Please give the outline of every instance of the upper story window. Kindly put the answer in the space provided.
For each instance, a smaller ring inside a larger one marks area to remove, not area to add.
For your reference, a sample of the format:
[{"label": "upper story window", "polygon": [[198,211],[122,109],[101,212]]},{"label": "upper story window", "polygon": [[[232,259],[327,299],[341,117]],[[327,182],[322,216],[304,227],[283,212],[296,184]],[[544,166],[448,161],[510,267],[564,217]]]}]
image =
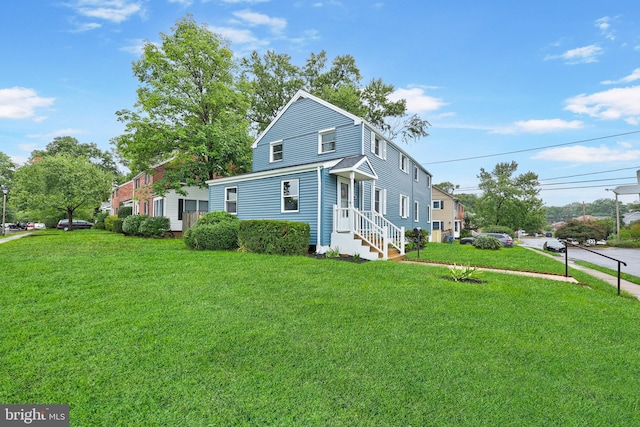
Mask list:
[{"label": "upper story window", "polygon": [[417,183],[419,180],[419,170],[418,166],[414,165],[414,179]]},{"label": "upper story window", "polygon": [[282,161],[283,157],[283,144],[282,140],[278,140],[280,141],[275,141],[270,143],[270,162],[273,162]]},{"label": "upper story window", "polygon": [[444,209],[444,201],[440,200],[433,200],[432,205],[433,203],[433,207],[434,211],[436,209],[441,210],[439,209]]},{"label": "upper story window", "polygon": [[226,187],[225,190],[225,211],[231,214],[237,214],[237,187]]},{"label": "upper story window", "polygon": [[431,177],[427,172],[426,177],[426,184],[427,188],[431,188]]},{"label": "upper story window", "polygon": [[415,222],[419,222],[419,203],[418,201],[414,201],[414,220]]},{"label": "upper story window", "polygon": [[282,212],[298,212],[299,208],[299,179],[293,179],[291,180],[286,180],[282,181],[282,197],[281,208]]},{"label": "upper story window", "polygon": [[144,179],[144,184],[147,185],[150,183],[150,178],[151,178],[149,174],[145,174]]},{"label": "upper story window", "polygon": [[373,131],[371,134],[371,152],[381,159],[386,159],[386,145],[384,140]]},{"label": "upper story window", "polygon": [[140,178],[136,178],[134,181],[134,188],[136,189],[140,188]]},{"label": "upper story window", "polygon": [[404,154],[400,153],[400,162],[399,166],[401,170],[407,173],[408,173],[408,159]]},{"label": "upper story window", "polygon": [[336,147],[336,133],[335,128],[324,130],[319,132],[319,153],[321,154],[335,151]]}]

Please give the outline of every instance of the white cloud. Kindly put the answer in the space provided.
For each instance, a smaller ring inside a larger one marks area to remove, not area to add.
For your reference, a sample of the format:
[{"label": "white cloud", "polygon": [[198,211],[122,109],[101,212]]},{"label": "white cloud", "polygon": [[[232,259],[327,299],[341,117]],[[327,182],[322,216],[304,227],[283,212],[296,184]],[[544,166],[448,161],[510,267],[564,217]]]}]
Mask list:
[{"label": "white cloud", "polygon": [[566,63],[571,64],[588,63],[597,62],[597,56],[603,54],[603,49],[595,45],[591,45],[582,47],[569,50],[562,54],[558,55],[548,55],[545,60],[559,59],[563,59]]},{"label": "white cloud", "polygon": [[584,123],[577,120],[571,121],[567,121],[560,119],[544,119],[538,120],[517,121],[511,126],[495,129],[491,133],[505,134],[528,133],[545,133],[569,130],[579,129],[583,127]]},{"label": "white cloud", "polygon": [[603,37],[609,40],[614,41],[616,37],[615,36],[613,31],[611,28],[611,22],[617,18],[611,18],[606,16],[601,18],[600,18],[595,21],[595,25],[600,31]]},{"label": "white cloud", "polygon": [[222,3],[235,4],[244,3],[253,4],[267,2],[271,1],[269,0],[221,0],[224,2]]},{"label": "white cloud", "polygon": [[70,32],[76,33],[79,33],[89,31],[91,31],[102,27],[102,25],[98,23],[92,22],[90,23],[76,23],[76,25],[75,29]]},{"label": "white cloud", "polygon": [[233,15],[239,18],[243,21],[250,26],[267,26],[271,31],[275,32],[279,32],[283,30],[287,25],[287,21],[282,18],[274,18],[264,14],[253,12],[249,10],[244,10],[242,11],[234,12]]},{"label": "white cloud", "polygon": [[68,5],[77,13],[87,17],[96,18],[115,23],[119,23],[129,19],[132,15],[145,13],[141,1],[119,0],[78,0]]},{"label": "white cloud", "polygon": [[625,83],[629,83],[637,80],[640,79],[640,68],[635,68],[631,74],[620,79],[616,80],[607,80],[600,83],[607,85]]},{"label": "white cloud", "polygon": [[242,49],[238,50],[234,49],[234,54],[241,54],[245,52],[250,52],[253,50],[259,50],[269,45],[268,41],[258,39],[250,30],[227,27],[208,27],[210,31],[221,35],[226,40],[232,43],[243,45]]},{"label": "white cloud", "polygon": [[0,89],[0,119],[4,118],[11,119],[24,119],[34,117],[36,108],[42,108],[51,106],[56,98],[46,98],[38,96],[36,91],[32,89],[19,87],[12,87],[14,88]]},{"label": "white cloud", "polygon": [[421,114],[421,113],[434,111],[448,104],[443,102],[442,99],[429,96],[424,94],[424,89],[416,87],[415,88],[405,89],[397,89],[388,97],[392,101],[397,101],[401,99],[405,99],[407,104],[407,111],[412,113]]},{"label": "white cloud", "polygon": [[591,117],[607,120],[617,120],[621,119],[632,125],[640,124],[640,86],[633,86],[624,88],[616,88],[588,95],[583,94],[570,98],[565,101],[566,105],[565,110],[580,114],[585,114]]},{"label": "white cloud", "polygon": [[583,163],[594,163],[620,161],[632,161],[640,159],[640,150],[613,149],[605,146],[595,147],[578,146],[569,147],[563,147],[544,150],[534,156],[533,159],[564,162]]},{"label": "white cloud", "polygon": [[[43,134],[31,134],[25,135],[31,139],[35,139],[50,140],[56,137],[69,136],[82,134],[86,133],[81,129],[69,128],[63,128],[65,129],[60,129],[50,132]],[[25,144],[25,146],[29,146],[32,144]]]}]

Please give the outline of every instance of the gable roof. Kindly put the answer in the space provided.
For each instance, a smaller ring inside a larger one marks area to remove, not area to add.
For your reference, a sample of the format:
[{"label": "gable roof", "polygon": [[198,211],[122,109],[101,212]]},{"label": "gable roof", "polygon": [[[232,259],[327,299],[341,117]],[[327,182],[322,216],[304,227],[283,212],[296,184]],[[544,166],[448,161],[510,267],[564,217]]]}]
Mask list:
[{"label": "gable roof", "polygon": [[378,179],[378,177],[366,155],[358,155],[346,157],[339,161],[336,165],[331,168],[330,173],[336,175],[345,177],[349,177],[351,172],[355,173],[357,179],[363,180]]},{"label": "gable roof", "polygon": [[303,90],[300,89],[277,115],[266,128],[258,137],[252,145],[252,148],[256,148],[259,143],[269,130],[290,107],[293,103],[303,98],[308,98],[332,110],[353,120],[355,125],[365,122],[363,119],[336,106]]}]

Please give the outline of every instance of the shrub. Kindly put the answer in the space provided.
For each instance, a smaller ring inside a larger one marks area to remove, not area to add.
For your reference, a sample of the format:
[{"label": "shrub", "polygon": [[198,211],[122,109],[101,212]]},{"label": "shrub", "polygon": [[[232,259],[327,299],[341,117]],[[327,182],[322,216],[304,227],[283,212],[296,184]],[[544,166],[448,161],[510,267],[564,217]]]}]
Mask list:
[{"label": "shrub", "polygon": [[114,222],[120,219],[115,215],[109,215],[111,216],[107,216],[104,220],[105,229],[108,231],[115,232],[114,227]]},{"label": "shrub", "polygon": [[496,237],[490,236],[481,235],[481,236],[476,237],[472,245],[478,249],[482,249],[497,250],[501,248],[502,244]]},{"label": "shrub", "polygon": [[105,224],[105,220],[108,216],[108,212],[102,212],[98,214],[96,218],[96,223],[95,221],[93,229],[99,229],[103,230],[106,229]]},{"label": "shrub", "polygon": [[417,249],[418,242],[420,242],[420,246],[421,248],[425,247],[428,242],[428,230],[422,229],[419,236],[414,233],[413,229],[405,230],[405,236],[406,246],[405,244],[407,250]]},{"label": "shrub", "polygon": [[291,255],[306,255],[308,252],[310,236],[310,227],[308,223],[271,220],[247,220],[240,222],[240,226],[238,232],[238,239],[240,246],[244,247],[249,251],[258,253]]},{"label": "shrub", "polygon": [[139,235],[145,237],[160,238],[164,236],[165,232],[169,231],[170,227],[170,223],[169,218],[165,217],[148,217],[140,223],[138,231]]},{"label": "shrub", "polygon": [[117,216],[118,216],[118,218],[124,219],[132,215],[132,207],[130,206],[124,206],[119,208]]},{"label": "shrub", "polygon": [[117,218],[112,221],[112,231],[115,233],[123,233],[122,226],[123,228],[123,220],[119,218]]},{"label": "shrub", "polygon": [[513,230],[509,227],[505,226],[499,226],[495,225],[493,226],[483,227],[482,232],[485,233],[498,233],[507,234],[513,238],[514,240],[515,238],[515,234]]},{"label": "shrub", "polygon": [[207,224],[213,225],[225,221],[239,221],[237,216],[228,213],[224,211],[216,211],[212,212],[209,212],[199,218],[194,225],[195,226]]},{"label": "shrub", "polygon": [[199,250],[234,250],[238,248],[238,230],[240,221],[230,221],[226,220],[213,224],[196,224],[190,228],[185,232],[184,239],[185,243],[189,248]]},{"label": "shrub", "polygon": [[133,236],[137,236],[141,235],[140,232],[140,226],[145,220],[150,217],[147,215],[132,215],[125,218],[122,225],[123,234]]}]

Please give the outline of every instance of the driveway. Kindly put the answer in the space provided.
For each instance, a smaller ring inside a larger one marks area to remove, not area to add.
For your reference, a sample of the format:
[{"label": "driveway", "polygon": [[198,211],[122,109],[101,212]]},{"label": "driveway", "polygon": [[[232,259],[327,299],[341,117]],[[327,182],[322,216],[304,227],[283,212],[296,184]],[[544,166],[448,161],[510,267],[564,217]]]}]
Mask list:
[{"label": "driveway", "polygon": [[[568,256],[570,260],[579,260],[602,266],[617,271],[618,263],[606,257],[612,258],[625,262],[627,266],[621,264],[621,272],[627,273],[640,278],[640,249],[631,249],[607,247],[595,247],[587,248],[597,253],[592,253],[577,247],[570,246],[568,250]],[[522,245],[542,249],[544,242],[550,238],[534,238],[522,237]],[[597,255],[599,254],[605,255],[607,257]]]}]

